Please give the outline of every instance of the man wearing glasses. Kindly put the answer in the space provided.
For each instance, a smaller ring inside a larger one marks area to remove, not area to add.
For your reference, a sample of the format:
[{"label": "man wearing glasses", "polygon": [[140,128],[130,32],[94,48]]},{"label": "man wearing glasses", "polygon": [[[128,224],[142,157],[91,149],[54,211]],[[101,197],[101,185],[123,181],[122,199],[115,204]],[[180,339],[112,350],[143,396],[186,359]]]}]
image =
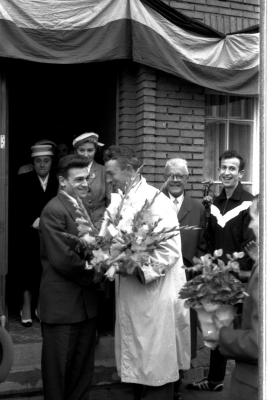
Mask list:
[{"label": "man wearing glasses", "polygon": [[[179,226],[197,226],[202,228],[204,225],[204,208],[200,202],[190,197],[186,191],[186,187],[189,176],[187,161],[184,159],[178,158],[174,158],[167,161],[165,166],[164,173],[167,184],[164,190],[164,194],[168,196],[172,202],[178,218]],[[183,260],[185,267],[189,267],[193,265],[192,261],[194,256],[200,256],[205,250],[203,235],[203,229],[189,230],[181,229],[181,247]],[[191,359],[196,358],[197,340],[197,316],[195,311],[190,308],[191,346]],[[186,270],[186,274],[187,280],[192,278],[191,271]],[[179,381],[175,388],[175,392],[179,391],[179,388],[181,381]],[[181,372],[180,377],[184,376]]]}]

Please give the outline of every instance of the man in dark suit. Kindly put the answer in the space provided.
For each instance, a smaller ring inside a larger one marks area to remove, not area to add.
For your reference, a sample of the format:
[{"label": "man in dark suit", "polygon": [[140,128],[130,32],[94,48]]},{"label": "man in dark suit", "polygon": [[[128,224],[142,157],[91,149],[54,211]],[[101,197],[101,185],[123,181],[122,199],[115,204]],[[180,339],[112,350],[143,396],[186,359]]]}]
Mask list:
[{"label": "man in dark suit", "polygon": [[[195,225],[202,228],[204,225],[204,208],[199,201],[190,197],[185,189],[189,176],[187,161],[180,158],[175,158],[167,161],[164,172],[166,180],[168,178],[168,183],[164,192],[171,200],[177,213],[179,224],[181,226],[193,226]],[[201,254],[199,248],[203,237],[203,233],[202,229],[191,230],[183,230],[181,232],[182,254],[183,260],[186,267],[189,267],[193,265],[193,257]],[[188,269],[187,271],[187,280],[188,278]]]},{"label": "man in dark suit", "polygon": [[80,400],[88,399],[89,391],[93,373],[97,307],[97,293],[93,281],[93,271],[85,269],[85,263],[74,249],[64,233],[77,235],[76,216],[74,204],[76,196],[82,198],[86,196],[88,188],[88,172],[87,168],[88,162],[82,157],[75,155],[67,155],[59,161],[57,172],[59,183],[59,193],[46,206],[42,212],[40,220],[41,242],[41,260],[43,269],[40,288],[40,317],[42,325],[43,344],[42,349],[42,375],[45,400]]},{"label": "man in dark suit", "polygon": [[[203,228],[204,222],[204,208],[200,202],[192,198],[186,193],[185,189],[189,174],[188,168],[186,160],[179,158],[175,158],[167,161],[164,172],[166,179],[169,179],[164,192],[171,200],[177,213],[179,224],[181,226],[195,226],[193,225]],[[193,265],[192,261],[194,256],[198,256],[202,253],[200,249],[203,245],[203,229],[189,230],[181,229],[181,246],[184,265],[188,268]],[[191,339],[191,359],[196,357],[197,339],[197,319],[196,312],[191,309],[190,312]],[[187,269],[186,272],[187,279],[191,279],[191,274]]]}]

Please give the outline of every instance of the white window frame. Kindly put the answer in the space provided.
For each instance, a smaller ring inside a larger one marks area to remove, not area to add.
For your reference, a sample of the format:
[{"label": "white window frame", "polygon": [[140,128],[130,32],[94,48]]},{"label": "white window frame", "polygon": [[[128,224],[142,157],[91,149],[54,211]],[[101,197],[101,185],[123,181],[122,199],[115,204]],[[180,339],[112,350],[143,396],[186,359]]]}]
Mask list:
[{"label": "white window frame", "polygon": [[[260,149],[259,126],[259,102],[257,97],[255,95],[253,103],[254,104],[253,111],[252,136],[252,145],[251,176],[251,180],[247,181],[242,181],[242,184],[250,186],[252,194],[256,194],[259,193],[259,169]],[[225,128],[226,148],[229,148],[229,123],[235,119],[233,118],[229,118],[228,111],[229,113],[229,100],[230,94],[218,93],[210,91],[206,91],[205,95],[215,95],[222,96],[226,98],[227,113],[226,117],[211,117],[205,116],[205,121],[215,120],[219,121],[223,121],[225,124]],[[251,119],[239,119],[239,118],[235,121],[246,122],[251,122]],[[214,180],[214,185],[220,185],[222,181],[218,180]],[[247,96],[240,96],[243,97],[249,97]]]}]

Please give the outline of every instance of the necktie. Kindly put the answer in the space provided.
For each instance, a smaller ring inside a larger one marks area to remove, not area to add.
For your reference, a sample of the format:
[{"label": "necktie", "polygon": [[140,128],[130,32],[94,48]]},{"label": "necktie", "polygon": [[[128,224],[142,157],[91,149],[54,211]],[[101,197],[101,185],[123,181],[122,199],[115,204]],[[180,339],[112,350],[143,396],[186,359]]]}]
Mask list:
[{"label": "necktie", "polygon": [[178,203],[179,203],[177,198],[174,198],[174,199],[173,201],[175,210],[178,214]]}]

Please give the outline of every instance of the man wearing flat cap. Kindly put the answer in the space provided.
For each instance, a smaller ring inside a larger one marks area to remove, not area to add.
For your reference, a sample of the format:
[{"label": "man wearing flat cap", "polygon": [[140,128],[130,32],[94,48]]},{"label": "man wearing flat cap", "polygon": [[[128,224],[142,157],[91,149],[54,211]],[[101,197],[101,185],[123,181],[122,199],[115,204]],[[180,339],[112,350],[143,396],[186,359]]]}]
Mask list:
[{"label": "man wearing flat cap", "polygon": [[89,174],[88,185],[88,191],[87,195],[83,201],[90,215],[91,221],[100,228],[107,203],[105,176],[105,167],[95,161],[95,155],[99,147],[105,146],[99,140],[99,134],[92,132],[86,132],[75,138],[72,143],[75,153],[86,158],[89,162],[88,169]]},{"label": "man wearing flat cap", "polygon": [[51,171],[53,155],[52,145],[48,144],[37,144],[31,147],[31,155],[33,166],[33,170],[27,173],[18,176],[17,185],[17,195],[18,203],[17,208],[18,214],[17,221],[20,228],[18,239],[20,250],[23,260],[20,264],[20,291],[22,295],[22,304],[20,312],[22,325],[28,327],[32,325],[32,312],[36,310],[41,272],[39,235],[38,231],[41,211],[50,199],[56,195],[58,187],[57,179],[52,175]]}]

